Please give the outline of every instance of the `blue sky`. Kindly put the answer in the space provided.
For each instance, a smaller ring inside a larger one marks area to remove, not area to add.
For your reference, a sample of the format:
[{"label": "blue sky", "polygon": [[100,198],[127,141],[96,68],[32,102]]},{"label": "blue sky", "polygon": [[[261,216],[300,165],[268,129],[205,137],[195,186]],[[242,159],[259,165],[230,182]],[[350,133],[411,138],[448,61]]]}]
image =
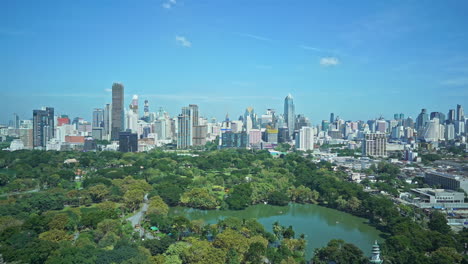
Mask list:
[{"label": "blue sky", "polygon": [[33,109],[43,106],[54,106],[57,113],[90,118],[93,109],[111,101],[109,90],[115,81],[125,84],[126,106],[130,103],[131,95],[139,94],[141,109],[143,101],[148,98],[152,112],[163,106],[172,116],[178,114],[181,107],[190,103],[199,104],[202,116],[222,118],[228,112],[233,119],[239,116],[247,106],[254,106],[256,113],[263,113],[266,108],[275,108],[282,112],[284,97],[290,92],[295,98],[296,112],[305,114],[315,123],[328,118],[330,111],[347,120],[368,119],[382,115],[389,119],[397,112],[415,117],[421,108],[445,113],[459,103],[468,108],[468,1],[401,1],[217,0],[80,0],[45,0],[41,1],[3,0],[0,4],[0,73],[1,87],[0,122],[7,122],[15,111],[22,119],[31,118]]}]

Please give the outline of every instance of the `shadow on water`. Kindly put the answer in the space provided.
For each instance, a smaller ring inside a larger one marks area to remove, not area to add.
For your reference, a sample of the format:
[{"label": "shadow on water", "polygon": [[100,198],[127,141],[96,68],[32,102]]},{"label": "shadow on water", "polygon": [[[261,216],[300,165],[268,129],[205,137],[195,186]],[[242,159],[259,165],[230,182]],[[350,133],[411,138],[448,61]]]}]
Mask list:
[{"label": "shadow on water", "polygon": [[242,219],[257,219],[267,230],[271,232],[273,223],[277,221],[284,226],[293,225],[297,237],[301,234],[306,235],[307,245],[306,258],[312,257],[314,249],[325,246],[330,239],[342,239],[359,247],[366,255],[370,255],[373,244],[375,240],[381,241],[385,238],[381,232],[368,224],[366,219],[361,218],[342,212],[333,209],[311,204],[290,204],[287,206],[276,206],[259,204],[240,211],[222,210],[203,210],[180,207],[174,207],[170,209],[169,215],[183,215],[192,220],[202,220],[208,224],[216,223],[219,219],[223,219],[227,217],[236,217]]}]

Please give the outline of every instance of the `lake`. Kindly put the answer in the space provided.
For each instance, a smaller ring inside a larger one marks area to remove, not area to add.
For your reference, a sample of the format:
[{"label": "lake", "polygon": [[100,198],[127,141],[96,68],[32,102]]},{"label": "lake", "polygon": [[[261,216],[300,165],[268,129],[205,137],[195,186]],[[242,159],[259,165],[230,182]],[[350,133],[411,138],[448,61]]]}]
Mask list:
[{"label": "lake", "polygon": [[380,242],[384,240],[379,235],[382,233],[375,228],[367,224],[367,220],[342,212],[333,209],[311,204],[290,204],[287,206],[276,206],[260,204],[251,206],[244,210],[238,211],[224,210],[203,210],[181,207],[174,207],[170,209],[169,215],[183,215],[191,220],[195,220],[200,219],[209,224],[214,224],[220,219],[228,217],[236,217],[242,219],[257,219],[267,230],[271,232],[273,223],[277,221],[283,226],[293,225],[294,230],[297,238],[300,234],[304,233],[307,241],[306,257],[309,259],[313,256],[314,249],[326,246],[329,240],[334,239],[342,239],[347,242],[352,243],[359,247],[368,256],[370,256],[373,243],[377,240]]}]

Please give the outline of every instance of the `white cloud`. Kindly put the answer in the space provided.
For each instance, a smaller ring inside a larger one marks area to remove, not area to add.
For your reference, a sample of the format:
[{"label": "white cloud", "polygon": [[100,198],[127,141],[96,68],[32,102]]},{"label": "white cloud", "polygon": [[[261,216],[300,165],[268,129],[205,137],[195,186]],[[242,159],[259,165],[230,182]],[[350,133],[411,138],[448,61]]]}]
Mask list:
[{"label": "white cloud", "polygon": [[163,3],[162,6],[162,7],[166,9],[170,9],[172,6],[176,5],[176,0],[170,0],[168,1]]},{"label": "white cloud", "polygon": [[185,47],[191,47],[192,45],[192,43],[184,37],[182,36],[176,36],[176,42],[180,45],[184,46]]},{"label": "white cloud", "polygon": [[103,90],[106,92],[112,92],[112,89],[111,88],[107,88]]},{"label": "white cloud", "polygon": [[305,45],[301,45],[300,48],[307,50],[310,50],[319,52],[323,52],[324,51],[318,48],[313,47]]},{"label": "white cloud", "polygon": [[458,78],[448,79],[441,82],[442,85],[449,86],[463,86],[468,85],[468,77],[462,77]]},{"label": "white cloud", "polygon": [[335,66],[339,64],[340,64],[340,62],[338,58],[334,57],[324,57],[320,59],[320,65],[328,67],[329,66]]},{"label": "white cloud", "polygon": [[254,39],[264,41],[272,41],[272,39],[265,37],[257,35],[242,33],[237,33],[238,35]]}]

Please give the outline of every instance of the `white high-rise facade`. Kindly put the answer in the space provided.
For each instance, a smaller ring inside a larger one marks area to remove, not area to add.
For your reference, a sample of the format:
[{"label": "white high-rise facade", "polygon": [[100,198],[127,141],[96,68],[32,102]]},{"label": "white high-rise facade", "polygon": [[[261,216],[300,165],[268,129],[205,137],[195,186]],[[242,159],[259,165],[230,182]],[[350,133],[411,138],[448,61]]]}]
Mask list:
[{"label": "white high-rise facade", "polygon": [[303,127],[299,130],[299,134],[297,139],[296,137],[296,147],[297,149],[302,151],[313,150],[314,148],[314,128],[310,127]]},{"label": "white high-rise facade", "polygon": [[295,128],[295,109],[293,101],[293,97],[290,93],[285,99],[284,104],[284,117],[286,125],[288,129],[288,134],[289,138],[292,138]]}]

